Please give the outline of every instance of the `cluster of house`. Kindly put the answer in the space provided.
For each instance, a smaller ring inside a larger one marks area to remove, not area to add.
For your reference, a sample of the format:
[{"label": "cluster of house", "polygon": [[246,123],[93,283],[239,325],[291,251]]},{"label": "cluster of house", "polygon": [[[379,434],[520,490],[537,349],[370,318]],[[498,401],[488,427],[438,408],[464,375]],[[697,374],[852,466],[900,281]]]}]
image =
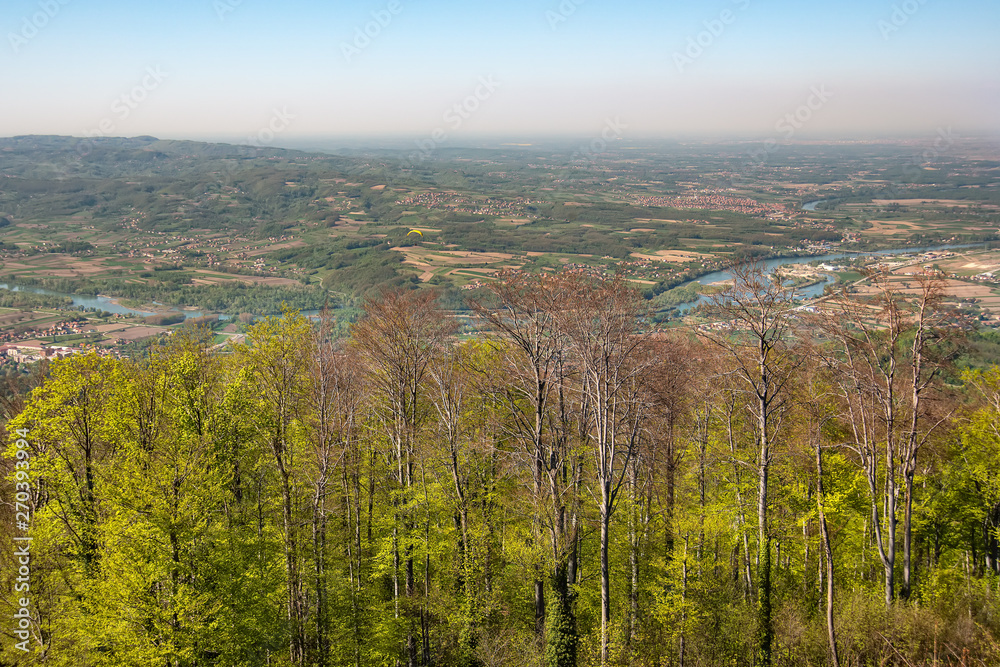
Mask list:
[{"label": "cluster of house", "polygon": [[407,196],[397,200],[396,204],[405,206],[418,205],[430,209],[442,209],[478,215],[508,215],[513,213],[523,214],[526,207],[535,203],[530,199],[522,197],[513,197],[508,199],[496,197],[487,197],[482,203],[453,193],[439,192],[429,192]]},{"label": "cluster of house", "polygon": [[[83,352],[94,352],[103,356],[118,354],[113,346],[85,344],[81,348],[38,340],[28,336],[57,336],[71,334],[78,334],[105,328],[117,329],[122,327],[122,324],[111,324],[94,327],[92,323],[84,321],[63,321],[51,325],[43,329],[39,329],[29,332],[16,332],[9,330],[0,332],[0,362],[28,363],[44,359],[60,358]],[[116,344],[128,341],[116,340]]]},{"label": "cluster of house", "polygon": [[640,206],[665,207],[680,209],[698,209],[731,211],[748,215],[773,215],[778,218],[787,217],[788,212],[786,206],[781,204],[763,203],[747,198],[735,197],[718,194],[678,196],[637,196],[632,198],[633,203]]},{"label": "cluster of house", "polygon": [[799,249],[803,251],[814,253],[827,253],[836,249],[841,244],[838,242],[823,241],[819,242],[804,242],[800,245]]},{"label": "cluster of house", "polygon": [[701,324],[698,326],[698,330],[708,332],[726,331],[734,329],[738,327],[738,323],[735,319],[730,321],[720,321]]},{"label": "cluster of house", "polygon": [[[50,326],[44,329],[36,330],[30,335],[37,336],[51,336],[83,333],[85,329],[89,326],[85,323],[70,321],[64,321]],[[23,340],[25,334],[9,329],[4,330],[0,330],[0,345],[19,342]]]},{"label": "cluster of house", "polygon": [[3,344],[0,348],[0,357],[13,362],[23,363],[36,361],[47,358],[60,358],[81,352],[80,349],[66,346],[48,345],[35,341],[22,341]]}]

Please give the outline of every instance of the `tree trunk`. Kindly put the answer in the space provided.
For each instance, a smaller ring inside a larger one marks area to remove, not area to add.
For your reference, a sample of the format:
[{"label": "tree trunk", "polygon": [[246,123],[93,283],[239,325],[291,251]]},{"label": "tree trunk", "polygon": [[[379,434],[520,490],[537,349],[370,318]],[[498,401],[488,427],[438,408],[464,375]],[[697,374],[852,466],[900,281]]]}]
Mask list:
[{"label": "tree trunk", "polygon": [[817,506],[826,563],[826,589],[827,599],[826,610],[827,632],[831,655],[831,660],[833,667],[840,667],[834,623],[834,565],[832,548],[825,516],[824,503],[822,453],[821,447],[817,444],[815,449],[817,466]]},{"label": "tree trunk", "polygon": [[625,644],[630,648],[636,632],[639,612],[638,607],[639,572],[639,550],[640,542],[636,516],[637,488],[637,476],[636,465],[630,466],[629,495],[630,503],[628,519],[630,580],[629,585],[629,608],[628,631]]},{"label": "tree trunk", "polygon": [[535,618],[535,624],[536,636],[540,638],[544,636],[545,630],[545,604],[544,581],[537,577],[534,582],[534,596]]},{"label": "tree trunk", "polygon": [[[328,626],[327,587],[325,563],[326,557],[326,517],[319,504],[321,500],[318,492],[313,517],[313,551],[316,598],[316,665],[320,667],[326,667],[329,650],[327,635]],[[348,547],[347,552],[351,573],[351,586],[353,592],[353,560],[351,552],[351,540],[346,540]]]},{"label": "tree trunk", "polygon": [[[767,429],[767,406],[764,398],[760,399],[758,421],[760,441],[760,452],[758,486],[758,542],[759,546],[757,606],[758,616],[758,645],[760,667],[770,667],[772,659],[773,625],[771,602],[771,567],[770,540],[767,523],[769,471],[769,460],[770,456]],[[762,367],[762,377],[766,376]]]},{"label": "tree trunk", "polygon": [[295,534],[295,527],[292,515],[292,502],[289,476],[283,462],[279,458],[279,472],[281,476],[281,484],[283,511],[283,525],[285,534],[284,547],[286,564],[287,584],[287,608],[290,627],[290,655],[291,663],[301,665],[304,661],[304,630],[302,619],[299,572],[297,558],[297,542]]},{"label": "tree trunk", "polygon": [[891,606],[895,596],[895,587],[894,572],[896,553],[896,529],[897,523],[894,475],[890,472],[886,501],[886,536],[887,546],[883,560],[885,584],[885,601],[887,608]]},{"label": "tree trunk", "polygon": [[708,415],[706,410],[704,430],[699,434],[698,443],[698,481],[699,503],[699,531],[697,552],[698,570],[700,576],[704,553],[706,506],[706,489],[707,485],[706,474],[706,456],[708,435],[707,428]]},{"label": "tree trunk", "polygon": [[545,662],[548,667],[576,667],[578,640],[575,615],[573,611],[573,594],[570,587],[568,563],[564,561],[556,567],[552,579],[552,598],[549,608],[549,616],[546,637]]},{"label": "tree trunk", "polygon": [[908,600],[911,592],[912,578],[911,562],[912,540],[912,513],[913,491],[913,472],[908,465],[905,474],[904,501],[903,534],[903,578],[900,591],[900,599]]},{"label": "tree trunk", "polygon": [[609,494],[606,488],[602,488],[601,527],[600,562],[601,592],[601,665],[608,665],[609,653],[610,592],[610,580],[608,556],[609,537],[610,501]]},{"label": "tree trunk", "polygon": [[684,544],[684,555],[682,565],[682,601],[684,608],[682,612],[681,625],[681,632],[679,640],[679,667],[684,667],[685,663],[686,633],[687,611],[686,605],[687,601],[688,567],[687,559],[688,555],[688,537],[685,535]]}]

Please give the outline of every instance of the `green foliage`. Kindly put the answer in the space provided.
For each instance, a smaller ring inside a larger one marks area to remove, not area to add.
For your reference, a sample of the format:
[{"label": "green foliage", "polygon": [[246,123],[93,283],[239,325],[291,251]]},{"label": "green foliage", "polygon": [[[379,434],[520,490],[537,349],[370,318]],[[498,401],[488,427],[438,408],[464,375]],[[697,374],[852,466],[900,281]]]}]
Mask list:
[{"label": "green foliage", "polygon": [[176,314],[161,314],[148,316],[144,318],[146,323],[157,326],[165,326],[182,322],[186,319],[183,314],[180,313]]},{"label": "green foliage", "polygon": [[[31,598],[39,632],[28,656],[0,646],[4,663],[59,665],[382,665],[407,661],[472,667],[600,664],[599,530],[594,468],[572,346],[559,349],[571,365],[542,409],[543,438],[565,437],[568,464],[554,469],[558,480],[579,475],[579,484],[562,486],[562,505],[550,502],[546,467],[525,444],[522,419],[534,417],[523,380],[525,358],[509,343],[490,337],[457,342],[426,295],[408,292],[382,297],[397,307],[367,304],[350,340],[337,340],[334,324],[317,325],[291,309],[248,326],[245,343],[212,353],[209,331],[187,326],[132,361],[85,355],[47,362],[45,378],[19,374],[5,398],[9,408],[3,494],[17,493],[18,429],[25,430],[30,453],[32,525]],[[909,602],[883,603],[866,478],[849,443],[853,426],[822,368],[806,367],[790,391],[789,411],[775,436],[769,516],[770,543],[756,563],[755,442],[745,393],[724,380],[734,370],[698,342],[674,339],[650,356],[652,380],[635,400],[647,401],[640,447],[626,470],[609,546],[612,664],[678,664],[727,665],[764,664],[761,647],[774,645],[773,664],[826,664],[825,567],[817,521],[814,443],[824,445],[823,507],[833,538],[838,644],[845,664],[959,664],[956,655],[996,664],[998,653],[996,543],[1000,535],[1000,368],[964,373],[966,414],[927,438],[917,474],[913,533],[915,585]],[[535,633],[534,581],[545,581],[545,632]],[[554,542],[555,506],[578,532],[568,543]],[[1,590],[12,591],[16,568],[8,551],[0,555]],[[759,603],[757,593],[769,571],[773,595]],[[14,525],[6,509],[3,537],[9,540]],[[424,372],[410,375],[418,356]]]},{"label": "green foliage", "polygon": [[[261,315],[273,315],[281,312],[283,305],[301,310],[319,310],[329,299],[327,291],[313,287],[277,287],[236,282],[212,285],[189,284],[190,277],[182,273],[157,272],[157,280],[145,283],[124,283],[115,279],[88,279],[84,280],[19,278],[15,281],[22,286],[43,288],[55,291],[88,295],[104,294],[121,298],[125,305],[140,307],[153,302],[180,307],[193,306],[203,310],[235,316],[245,312]],[[49,302],[65,304],[66,299],[62,297],[48,297]]]},{"label": "green foliage", "polygon": [[71,298],[42,294],[36,294],[29,291],[16,291],[0,290],[0,307],[27,310],[46,308],[68,308],[72,302]]},{"label": "green foliage", "polygon": [[49,249],[49,252],[58,253],[75,254],[94,250],[95,248],[93,244],[83,241],[65,241]]},{"label": "green foliage", "polygon": [[578,639],[575,616],[572,612],[572,600],[568,598],[566,592],[562,590],[548,606],[548,615],[546,625],[545,663],[549,667],[571,667],[577,664],[577,653]]}]

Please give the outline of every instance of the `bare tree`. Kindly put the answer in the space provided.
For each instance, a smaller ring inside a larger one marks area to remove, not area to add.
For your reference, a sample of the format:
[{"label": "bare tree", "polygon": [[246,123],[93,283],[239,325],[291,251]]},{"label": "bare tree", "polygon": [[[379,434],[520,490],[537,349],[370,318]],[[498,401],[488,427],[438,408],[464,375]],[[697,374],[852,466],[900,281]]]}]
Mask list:
[{"label": "bare tree", "polygon": [[628,478],[630,506],[628,515],[630,583],[629,598],[630,606],[627,642],[631,643],[639,631],[642,615],[639,598],[642,562],[648,562],[647,553],[649,549],[647,537],[653,517],[659,517],[663,525],[662,553],[666,564],[675,558],[675,511],[682,437],[690,407],[694,348],[688,342],[673,336],[658,334],[649,338],[648,347],[651,363],[645,384],[648,415],[640,445],[630,464]]},{"label": "bare tree", "polygon": [[477,577],[485,568],[470,520],[470,512],[477,499],[488,495],[484,478],[475,478],[476,436],[487,430],[481,416],[483,404],[479,389],[475,359],[485,347],[477,341],[451,346],[428,368],[431,379],[429,397],[437,413],[438,447],[450,482],[455,510],[454,521],[458,533],[456,581],[462,604],[463,627],[460,636],[459,667],[479,665],[478,655],[483,610],[488,602],[483,599],[483,587]]},{"label": "bare tree", "polygon": [[[829,387],[815,363],[810,363],[803,382],[799,384],[805,399],[799,402],[800,423],[809,448],[804,454],[804,458],[812,457],[816,467],[815,497],[822,549],[820,559],[820,587],[825,577],[826,589],[826,614],[827,636],[830,652],[832,667],[841,667],[837,643],[834,613],[835,591],[835,568],[832,541],[826,511],[826,500],[824,480],[823,450],[831,445],[824,445],[824,431],[836,417],[836,396],[829,392]],[[806,573],[805,586],[809,588],[808,543],[807,541],[804,569]],[[822,363],[823,354],[810,354],[810,361]],[[808,535],[809,522],[807,518],[803,523],[804,536]]]},{"label": "bare tree", "polygon": [[347,539],[343,541],[351,591],[352,628],[354,637],[355,665],[360,663],[360,636],[358,598],[360,583],[361,533],[359,468],[361,463],[356,433],[362,394],[362,382],[356,360],[332,334],[332,323],[325,311],[319,325],[314,331],[312,347],[315,351],[310,368],[310,386],[309,403],[313,451],[309,461],[309,480],[312,485],[311,506],[315,622],[316,636],[313,648],[316,664],[321,667],[327,666],[330,648],[329,630],[331,615],[328,594],[328,531],[330,498],[337,492],[336,480],[337,467],[341,470],[342,515]]},{"label": "bare tree", "polygon": [[[856,454],[868,485],[873,533],[884,573],[884,600],[888,607],[896,596],[895,571],[898,550],[899,494],[904,493],[904,580],[901,596],[909,596],[911,582],[911,552],[913,481],[919,451],[944,419],[927,424],[926,395],[940,367],[928,361],[929,347],[944,319],[938,308],[942,284],[936,276],[924,275],[918,279],[918,293],[915,303],[908,302],[890,273],[883,269],[868,273],[876,291],[873,298],[862,300],[841,297],[834,302],[838,316],[822,320],[826,333],[836,343],[838,355],[826,359],[838,385],[852,437],[846,446]],[[905,340],[911,332],[914,338],[908,347]]]},{"label": "bare tree", "polygon": [[[554,597],[550,625],[556,626],[545,640],[551,645],[562,647],[549,651],[555,665],[575,664],[577,637],[571,585],[575,568],[577,538],[575,493],[579,482],[580,466],[576,465],[571,447],[569,398],[566,391],[568,339],[560,329],[559,312],[570,293],[568,285],[560,278],[503,271],[490,286],[491,300],[472,304],[475,310],[497,336],[507,375],[502,394],[512,417],[513,436],[524,445],[524,460],[530,470],[533,497],[540,510],[532,527],[536,542],[541,543],[542,520],[548,530],[552,557],[550,575]],[[545,631],[546,613],[544,579],[539,574],[534,582],[536,634],[541,637]]]},{"label": "bare tree", "polygon": [[912,588],[912,521],[914,477],[916,471],[918,454],[931,434],[950,417],[950,413],[920,433],[929,417],[926,409],[927,395],[940,371],[942,360],[934,354],[933,343],[944,335],[946,314],[941,305],[945,283],[937,271],[926,271],[916,277],[917,293],[911,317],[912,322],[913,340],[910,346],[910,372],[908,380],[909,396],[909,420],[902,457],[904,468],[904,509],[903,528],[904,548],[903,579],[900,595],[902,599],[909,599]]},{"label": "bare tree", "polygon": [[714,298],[714,307],[725,319],[723,333],[706,333],[707,338],[727,352],[733,363],[735,379],[748,395],[747,405],[751,413],[757,450],[755,465],[757,476],[758,549],[757,570],[758,660],[761,665],[771,665],[773,636],[770,532],[768,524],[769,506],[769,477],[774,455],[775,438],[787,406],[787,385],[798,362],[789,345],[791,300],[792,291],[784,286],[780,276],[768,274],[763,261],[747,261],[732,266],[733,283]]},{"label": "bare tree", "polygon": [[648,411],[646,385],[653,358],[648,353],[647,338],[639,331],[644,311],[641,297],[620,278],[596,283],[580,277],[566,278],[567,297],[559,313],[561,327],[569,339],[581,374],[581,392],[589,415],[587,436],[595,455],[595,474],[598,493],[594,494],[598,505],[601,530],[600,564],[602,625],[601,636],[602,665],[609,660],[610,576],[608,557],[611,523],[622,484],[638,445]]},{"label": "bare tree", "polygon": [[[364,304],[364,315],[351,329],[354,341],[361,353],[382,406],[379,415],[393,449],[396,468],[395,521],[393,529],[394,573],[394,597],[397,616],[400,609],[400,567],[404,569],[404,591],[408,614],[413,613],[412,604],[415,593],[414,562],[410,540],[415,520],[406,506],[415,489],[414,471],[418,434],[429,414],[422,402],[425,381],[429,366],[456,327],[435,304],[436,295],[428,291],[399,292],[386,291],[377,299]],[[405,648],[408,665],[412,666],[418,658],[411,620]],[[421,606],[421,630],[426,629]],[[400,545],[401,531],[405,540],[401,553]],[[422,644],[426,647],[428,639],[424,636]]]}]

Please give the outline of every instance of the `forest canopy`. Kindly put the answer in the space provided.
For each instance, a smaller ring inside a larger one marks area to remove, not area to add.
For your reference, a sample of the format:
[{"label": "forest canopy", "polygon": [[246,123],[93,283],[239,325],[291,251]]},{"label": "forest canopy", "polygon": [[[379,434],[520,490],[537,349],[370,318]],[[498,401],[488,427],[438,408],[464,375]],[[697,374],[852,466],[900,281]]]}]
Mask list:
[{"label": "forest canopy", "polygon": [[[941,306],[938,278],[924,273],[905,294],[874,275],[876,296],[835,299],[826,318],[793,311],[787,290],[754,263],[738,267],[733,285],[715,298],[718,327],[669,335],[649,329],[645,301],[621,280],[505,272],[472,307],[486,334],[463,338],[429,292],[388,289],[369,299],[346,339],[293,311],[254,323],[244,342],[219,351],[196,329],[183,329],[142,358],[118,359],[82,354],[51,362],[30,391],[7,400],[4,495],[31,507],[30,591],[14,593],[18,567],[11,549],[2,551],[2,594],[10,610],[22,594],[31,597],[30,653],[17,651],[8,621],[0,659],[6,664],[87,665],[887,665],[985,665],[999,662],[1000,368],[959,371],[960,326]],[[16,533],[13,504],[3,504],[6,543]]]}]

